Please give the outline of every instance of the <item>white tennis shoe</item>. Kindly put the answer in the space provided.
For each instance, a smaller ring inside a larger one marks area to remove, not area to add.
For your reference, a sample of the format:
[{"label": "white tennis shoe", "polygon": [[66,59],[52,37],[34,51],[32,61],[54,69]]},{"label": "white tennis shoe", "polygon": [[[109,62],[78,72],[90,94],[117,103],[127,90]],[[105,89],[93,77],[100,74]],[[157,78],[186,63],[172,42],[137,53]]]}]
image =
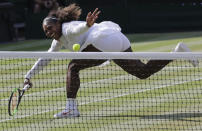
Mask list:
[{"label": "white tennis shoe", "polygon": [[63,111],[58,113],[54,115],[54,118],[61,119],[62,118],[66,118],[79,117],[80,115],[80,111],[79,113],[78,109],[67,109],[63,110]]},{"label": "white tennis shoe", "polygon": [[77,102],[76,99],[70,98],[67,99],[66,108],[64,110],[54,115],[54,118],[59,118],[57,119],[64,118],[79,117],[80,115],[80,113],[77,106]]},{"label": "white tennis shoe", "polygon": [[[191,52],[191,51],[186,45],[181,42],[179,43],[178,44],[174,50],[174,52]],[[195,67],[199,65],[199,61],[196,59],[192,59],[194,60],[189,60],[190,63]]]}]

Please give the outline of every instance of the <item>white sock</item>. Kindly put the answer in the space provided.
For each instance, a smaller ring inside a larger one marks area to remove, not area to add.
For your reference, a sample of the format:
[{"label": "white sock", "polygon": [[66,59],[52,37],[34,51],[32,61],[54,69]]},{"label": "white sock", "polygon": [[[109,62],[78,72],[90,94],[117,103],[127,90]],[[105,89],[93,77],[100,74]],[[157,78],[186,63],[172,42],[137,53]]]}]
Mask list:
[{"label": "white sock", "polygon": [[66,109],[77,109],[77,102],[75,98],[68,98],[66,104]]}]

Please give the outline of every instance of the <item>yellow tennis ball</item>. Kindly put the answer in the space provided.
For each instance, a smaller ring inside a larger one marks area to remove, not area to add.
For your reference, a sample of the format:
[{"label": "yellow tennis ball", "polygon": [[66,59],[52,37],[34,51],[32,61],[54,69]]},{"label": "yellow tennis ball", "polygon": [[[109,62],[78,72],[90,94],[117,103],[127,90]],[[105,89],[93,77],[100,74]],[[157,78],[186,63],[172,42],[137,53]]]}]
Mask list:
[{"label": "yellow tennis ball", "polygon": [[80,49],[80,44],[74,44],[73,47],[73,51],[79,51]]}]

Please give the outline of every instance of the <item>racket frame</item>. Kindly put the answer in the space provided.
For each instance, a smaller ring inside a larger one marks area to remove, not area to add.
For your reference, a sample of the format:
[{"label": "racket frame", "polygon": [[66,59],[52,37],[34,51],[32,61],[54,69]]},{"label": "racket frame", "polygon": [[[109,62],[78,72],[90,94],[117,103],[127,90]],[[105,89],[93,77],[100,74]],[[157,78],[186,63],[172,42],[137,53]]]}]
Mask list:
[{"label": "racket frame", "polygon": [[[24,87],[23,90],[21,90],[18,88],[14,88],[12,92],[11,93],[10,97],[9,98],[8,108],[8,112],[10,116],[13,116],[17,113],[19,105],[21,101],[21,99],[25,92],[25,91]],[[17,104],[15,109],[14,110],[13,112],[11,109],[12,104],[11,106],[12,103],[12,99],[14,94],[15,93],[18,92]]]}]

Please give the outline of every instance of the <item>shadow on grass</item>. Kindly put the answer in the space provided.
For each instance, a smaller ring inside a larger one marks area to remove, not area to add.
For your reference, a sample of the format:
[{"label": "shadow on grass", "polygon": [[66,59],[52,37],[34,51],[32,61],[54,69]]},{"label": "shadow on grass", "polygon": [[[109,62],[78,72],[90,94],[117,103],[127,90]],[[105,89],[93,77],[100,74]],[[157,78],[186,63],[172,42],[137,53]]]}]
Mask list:
[{"label": "shadow on grass", "polygon": [[198,118],[202,117],[202,113],[173,113],[175,114],[170,114],[154,115],[123,115],[109,116],[112,117],[129,117],[127,118],[135,117],[139,117],[141,119],[150,119],[150,120],[154,119],[159,120],[159,119],[170,120],[187,121],[192,122],[202,122],[202,120],[194,120],[195,118],[199,119]]}]

